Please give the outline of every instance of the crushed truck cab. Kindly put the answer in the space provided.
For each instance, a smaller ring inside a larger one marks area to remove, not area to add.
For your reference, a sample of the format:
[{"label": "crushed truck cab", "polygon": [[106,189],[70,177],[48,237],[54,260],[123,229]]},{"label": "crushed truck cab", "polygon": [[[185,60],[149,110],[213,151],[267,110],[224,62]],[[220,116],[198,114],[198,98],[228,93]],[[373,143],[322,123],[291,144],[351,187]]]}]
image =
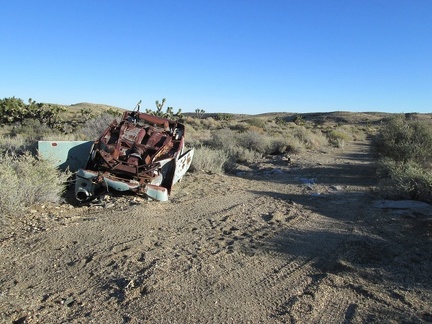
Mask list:
[{"label": "crushed truck cab", "polygon": [[[79,142],[83,149],[81,154],[76,151],[72,156],[69,151],[62,164],[64,166],[68,166],[68,161],[74,161],[86,154],[86,164],[76,170],[75,195],[77,200],[82,201],[89,200],[103,193],[111,190],[122,191],[129,191],[161,201],[167,201],[173,185],[179,181],[190,167],[192,161],[194,149],[186,150],[184,140],[185,128],[182,123],[172,120],[134,111],[125,111],[120,121],[114,120],[96,141],[92,142],[91,148]],[[46,150],[62,146],[57,142],[49,141],[42,145],[45,149],[41,149],[41,143],[38,144],[43,156],[53,155]]]}]

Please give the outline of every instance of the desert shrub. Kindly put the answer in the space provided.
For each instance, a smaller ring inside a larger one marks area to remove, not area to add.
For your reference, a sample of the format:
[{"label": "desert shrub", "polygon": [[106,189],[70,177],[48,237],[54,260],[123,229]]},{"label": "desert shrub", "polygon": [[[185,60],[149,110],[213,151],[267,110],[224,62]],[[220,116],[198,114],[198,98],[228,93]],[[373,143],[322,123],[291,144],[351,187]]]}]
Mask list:
[{"label": "desert shrub", "polygon": [[350,134],[343,129],[341,128],[337,128],[329,131],[327,134],[330,144],[339,148],[341,148],[345,147],[346,143],[352,141],[352,138]]},{"label": "desert shrub", "polygon": [[70,174],[58,170],[50,161],[36,158],[28,152],[20,156],[4,154],[0,156],[0,209],[1,213],[8,214],[22,210],[36,203],[59,202],[61,196],[65,189],[65,183]]},{"label": "desert shrub", "polygon": [[209,147],[223,150],[228,151],[232,148],[238,145],[238,138],[239,134],[236,132],[230,129],[226,128],[222,129],[219,129],[211,132],[211,139],[206,143]]},{"label": "desert shrub", "polygon": [[262,158],[262,154],[250,149],[237,145],[238,146],[233,146],[228,150],[226,152],[230,158],[231,164],[227,165],[229,166],[224,169],[228,170],[232,168],[234,162],[239,163],[252,163],[256,161],[257,160]]},{"label": "desert shrub", "polygon": [[252,132],[258,133],[260,134],[264,134],[266,133],[263,128],[252,125],[250,125],[247,129],[247,131]]},{"label": "desert shrub", "polygon": [[60,130],[51,128],[46,124],[42,123],[36,119],[24,119],[22,123],[13,127],[10,132],[11,136],[21,135],[26,138],[26,142],[35,142],[44,138],[45,136],[55,134],[61,134]]},{"label": "desert shrub", "polygon": [[228,124],[229,129],[230,129],[239,133],[243,133],[248,131],[249,130],[251,126],[247,124],[244,122],[238,122],[232,123],[232,122]]},{"label": "desert shrub", "polygon": [[276,116],[274,122],[278,125],[285,126],[287,123],[287,119],[286,117]]},{"label": "desert shrub", "polygon": [[233,163],[232,159],[227,151],[219,149],[214,149],[204,146],[195,148],[195,151],[191,166],[191,171],[205,171],[215,173],[221,173],[230,168]]},{"label": "desert shrub", "polygon": [[104,113],[96,117],[87,120],[79,131],[81,141],[82,140],[96,140],[103,132],[115,119],[112,115],[107,113]]},{"label": "desert shrub", "polygon": [[215,119],[211,117],[207,117],[209,118],[206,118],[201,121],[204,128],[209,129],[216,129],[222,127],[221,121],[219,120],[215,120]]},{"label": "desert shrub", "polygon": [[256,151],[250,150],[246,148],[239,146],[237,146],[231,150],[230,154],[234,160],[238,163],[252,163],[262,158],[262,154],[261,154]]},{"label": "desert shrub", "polygon": [[358,141],[365,140],[367,136],[367,133],[370,133],[366,127],[357,125],[343,125],[342,124],[341,129],[349,135],[353,141]]},{"label": "desert shrub", "polygon": [[404,115],[395,115],[386,122],[379,131],[373,142],[374,151],[380,156],[390,158],[398,162],[405,163],[412,161],[423,166],[429,165],[432,155],[432,128],[429,122],[417,120],[406,120]]},{"label": "desert shrub", "polygon": [[10,155],[13,154],[17,154],[19,155],[30,149],[33,145],[23,136],[19,134],[15,136],[4,136],[0,137],[0,154],[6,154]]},{"label": "desert shrub", "polygon": [[292,153],[297,154],[304,151],[306,147],[305,146],[303,142],[297,137],[293,136],[290,136],[287,140],[289,144],[289,148],[288,152]]},{"label": "desert shrub", "polygon": [[329,144],[326,136],[319,130],[314,131],[310,129],[308,129],[303,126],[298,126],[293,129],[292,133],[293,137],[297,138],[303,145],[305,148],[310,149],[316,149],[321,148]]},{"label": "desert shrub", "polygon": [[385,196],[395,199],[410,199],[419,200],[427,202],[432,202],[432,173],[424,168],[412,162],[409,162],[403,165],[391,159],[385,158],[379,161],[378,173],[382,178],[379,189]]},{"label": "desert shrub", "polygon": [[271,154],[281,154],[286,153],[291,151],[291,142],[288,138],[279,137],[275,138],[272,138],[269,146],[268,153]]},{"label": "desert shrub", "polygon": [[75,133],[70,133],[52,134],[48,134],[44,136],[41,140],[48,141],[73,141],[82,140],[82,135],[78,132],[73,132]]},{"label": "desert shrub", "polygon": [[183,122],[187,128],[188,129],[191,127],[197,130],[198,129],[202,128],[202,119],[192,117],[188,116],[184,118]]},{"label": "desert shrub", "polygon": [[267,153],[269,149],[271,140],[268,136],[262,134],[255,131],[247,131],[247,132],[239,134],[238,137],[238,144],[243,147],[257,152],[263,154]]},{"label": "desert shrub", "polygon": [[243,126],[239,127],[243,129],[243,131],[247,129],[247,124],[243,122],[239,121],[235,119],[229,119],[231,120],[223,121],[222,124],[223,128],[228,128],[234,130],[239,130],[240,132],[240,129],[238,129],[238,125],[240,124]]},{"label": "desert shrub", "polygon": [[250,125],[262,129],[265,127],[266,123],[263,119],[257,118],[249,118],[251,119],[247,119],[243,122],[245,122]]},{"label": "desert shrub", "polygon": [[294,116],[292,121],[297,125],[304,125],[305,123],[305,121],[302,115],[296,115]]},{"label": "desert shrub", "polygon": [[219,113],[216,115],[216,119],[220,121],[228,121],[232,119],[233,119],[234,116],[232,114],[224,113]]},{"label": "desert shrub", "polygon": [[186,126],[185,139],[188,146],[196,147],[200,146],[209,141],[211,137],[211,133],[210,130],[206,129],[202,129],[196,130],[195,128]]},{"label": "desert shrub", "polygon": [[383,180],[381,181],[379,189],[393,198],[412,199],[432,202],[432,166],[431,162],[432,152],[432,130],[428,122],[415,119],[406,119],[404,115],[395,115],[386,121],[378,132],[373,141],[373,148],[380,158],[379,163],[379,174]]}]

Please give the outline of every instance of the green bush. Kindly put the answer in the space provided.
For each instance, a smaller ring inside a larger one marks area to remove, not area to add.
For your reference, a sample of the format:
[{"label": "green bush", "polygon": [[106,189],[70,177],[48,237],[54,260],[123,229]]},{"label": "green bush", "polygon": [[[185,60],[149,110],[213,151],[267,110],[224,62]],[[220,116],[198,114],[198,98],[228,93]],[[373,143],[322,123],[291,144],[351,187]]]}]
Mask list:
[{"label": "green bush", "polygon": [[373,142],[373,146],[376,153],[381,157],[387,157],[404,164],[412,161],[423,166],[430,165],[430,161],[432,156],[432,128],[429,122],[417,120],[407,119],[402,115],[396,115],[388,120],[381,128],[378,133]]},{"label": "green bush", "polygon": [[424,120],[420,120],[411,118],[407,119],[405,115],[396,115],[385,122],[374,139],[373,144],[373,148],[380,158],[379,163],[379,175],[383,178],[379,189],[392,198],[412,199],[430,202],[432,202],[432,166],[431,162],[432,154],[432,131],[430,123]]},{"label": "green bush", "polygon": [[391,159],[385,158],[379,161],[378,173],[383,179],[380,184],[379,190],[389,198],[400,199],[410,199],[428,202],[432,202],[432,174],[431,172],[412,162],[401,165],[401,164]]},{"label": "green bush", "polygon": [[69,176],[69,172],[61,172],[49,161],[36,158],[27,152],[26,154],[20,156],[4,154],[0,156],[0,212],[3,214],[12,214],[10,213],[21,211],[34,204],[52,202],[56,203],[60,201],[61,196],[65,189],[65,184]]}]

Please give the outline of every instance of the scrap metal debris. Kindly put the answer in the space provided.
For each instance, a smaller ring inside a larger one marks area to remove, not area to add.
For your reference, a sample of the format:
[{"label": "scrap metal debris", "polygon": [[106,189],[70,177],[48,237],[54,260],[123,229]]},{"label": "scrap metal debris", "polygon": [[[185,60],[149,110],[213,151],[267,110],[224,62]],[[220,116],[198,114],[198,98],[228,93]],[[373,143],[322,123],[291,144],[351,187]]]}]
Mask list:
[{"label": "scrap metal debris", "polygon": [[174,184],[181,180],[191,165],[194,149],[185,150],[185,143],[184,138],[185,128],[182,123],[172,120],[144,113],[139,113],[139,104],[136,110],[124,112],[120,121],[114,120],[95,142],[78,142],[74,145],[69,141],[62,143],[58,141],[43,141],[39,143],[40,154],[47,156],[55,156],[62,168],[76,168],[75,196],[78,201],[89,201],[111,190],[122,191],[128,191],[160,201],[167,201]]}]

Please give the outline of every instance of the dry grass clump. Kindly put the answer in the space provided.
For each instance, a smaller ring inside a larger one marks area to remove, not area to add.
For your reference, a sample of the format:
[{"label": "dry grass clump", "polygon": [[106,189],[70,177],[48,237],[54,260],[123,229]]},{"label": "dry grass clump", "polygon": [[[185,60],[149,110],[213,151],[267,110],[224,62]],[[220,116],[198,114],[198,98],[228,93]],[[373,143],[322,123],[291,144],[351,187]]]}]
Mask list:
[{"label": "dry grass clump", "polygon": [[298,140],[306,149],[318,149],[324,147],[328,145],[328,140],[326,136],[320,130],[314,129],[316,130],[309,129],[303,126],[295,126],[292,131],[292,136]]},{"label": "dry grass clump", "polygon": [[331,144],[336,147],[340,148],[344,148],[346,144],[354,139],[352,137],[347,131],[342,128],[337,128],[329,131],[327,134],[330,144]]},{"label": "dry grass clump", "polygon": [[233,161],[237,163],[251,163],[258,160],[262,158],[262,154],[256,151],[240,146],[234,146],[228,153],[232,160]]},{"label": "dry grass clump", "polygon": [[186,116],[183,121],[184,124],[186,125],[187,129],[192,128],[196,130],[201,129],[203,128],[202,119],[198,118],[195,118],[190,116]]},{"label": "dry grass clump", "polygon": [[222,126],[222,122],[211,117],[207,117],[209,118],[206,118],[201,121],[202,125],[205,129],[212,129],[210,130],[221,128]]},{"label": "dry grass clump", "polygon": [[229,169],[232,164],[232,160],[227,151],[220,149],[213,149],[205,146],[201,146],[196,148],[195,149],[194,155],[191,166],[191,171],[203,171],[215,173],[222,173],[226,170]]},{"label": "dry grass clump", "polygon": [[211,131],[209,130],[197,130],[192,127],[188,127],[186,124],[185,140],[187,145],[192,147],[196,147],[200,146],[211,139]]},{"label": "dry grass clump", "polygon": [[254,117],[256,118],[252,118],[244,120],[244,122],[250,125],[260,129],[264,129],[266,126],[266,121],[260,118]]},{"label": "dry grass clump", "polygon": [[96,117],[90,119],[85,122],[83,126],[79,130],[79,140],[88,140],[92,141],[97,139],[102,133],[116,118],[112,114],[104,113]]},{"label": "dry grass clump", "polygon": [[21,154],[31,149],[32,145],[23,135],[19,134],[15,136],[5,135],[7,136],[0,137],[0,154],[9,154],[7,155],[16,154]]},{"label": "dry grass clump", "polygon": [[36,158],[28,152],[20,156],[4,154],[0,156],[0,212],[3,214],[9,214],[23,210],[36,203],[59,202],[65,189],[65,185],[70,173],[59,171],[50,161]]},{"label": "dry grass clump", "polygon": [[350,135],[353,141],[361,141],[366,139],[368,133],[372,132],[367,128],[363,126],[353,125],[341,125],[340,127],[342,130]]},{"label": "dry grass clump", "polygon": [[268,154],[275,155],[289,153],[297,154],[306,150],[304,143],[302,142],[296,137],[289,133],[282,136],[279,135],[272,138],[270,145]]},{"label": "dry grass clump", "polygon": [[238,134],[237,138],[237,142],[241,147],[255,151],[259,153],[264,154],[268,152],[270,145],[271,141],[270,137],[267,136],[253,130],[251,130],[246,132]]},{"label": "dry grass clump", "polygon": [[9,134],[11,137],[20,135],[26,139],[26,142],[30,143],[35,142],[44,138],[48,135],[57,134],[55,135],[60,135],[63,133],[57,129],[48,127],[46,124],[40,123],[40,121],[35,119],[25,119],[21,124],[17,124],[12,126],[10,125],[8,126],[10,130]]}]

